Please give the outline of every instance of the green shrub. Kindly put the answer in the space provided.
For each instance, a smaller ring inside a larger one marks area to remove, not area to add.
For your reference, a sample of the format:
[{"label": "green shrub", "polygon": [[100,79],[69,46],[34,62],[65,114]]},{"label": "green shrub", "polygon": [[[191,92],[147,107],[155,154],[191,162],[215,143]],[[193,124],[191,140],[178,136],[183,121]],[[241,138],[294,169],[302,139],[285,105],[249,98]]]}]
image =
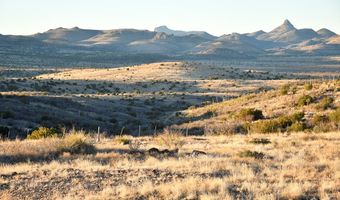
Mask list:
[{"label": "green shrub", "polygon": [[324,115],[315,115],[311,121],[313,127],[314,126],[321,124],[329,123],[330,121],[329,117]]},{"label": "green shrub", "polygon": [[63,138],[61,143],[59,147],[59,151],[62,152],[68,152],[72,154],[92,154],[96,152],[96,149],[93,144],[88,143],[87,140],[87,139],[84,133],[71,133],[73,134],[68,134]]},{"label": "green shrub", "polygon": [[315,115],[311,121],[311,125],[313,126],[313,131],[318,132],[326,132],[338,130],[338,128],[340,120],[340,109],[335,110],[337,111],[332,112],[327,115]]},{"label": "green shrub", "polygon": [[245,108],[247,109],[242,109],[238,114],[236,117],[239,119],[246,121],[255,121],[261,119],[263,119],[264,118],[261,110],[259,110],[252,108]]},{"label": "green shrub", "polygon": [[251,124],[250,125],[250,130],[251,132],[260,133],[266,133],[277,132],[279,127],[279,126],[276,120],[262,120],[264,121],[259,121],[255,123]]},{"label": "green shrub", "polygon": [[299,132],[304,131],[306,127],[305,126],[303,123],[299,122],[295,122],[288,128],[288,132]]},{"label": "green shrub", "polygon": [[334,99],[330,97],[324,97],[316,106],[317,109],[320,110],[325,110],[332,107],[332,102],[333,104]]},{"label": "green shrub", "polygon": [[243,151],[238,154],[241,157],[249,157],[257,159],[263,159],[265,156],[265,154],[261,152],[246,150],[247,151]]},{"label": "green shrub", "polygon": [[38,129],[34,130],[31,134],[26,137],[29,139],[39,139],[51,137],[57,137],[58,135],[58,131],[57,133],[56,129],[44,127],[39,127]]},{"label": "green shrub", "polygon": [[308,105],[312,103],[313,103],[314,100],[313,97],[312,97],[308,95],[303,95],[305,96],[301,96],[298,100],[298,106],[303,106]]},{"label": "green shrub", "polygon": [[283,95],[287,95],[290,88],[290,84],[287,84],[283,85],[280,89],[280,94]]},{"label": "green shrub", "polygon": [[313,89],[313,85],[311,83],[307,83],[304,85],[304,89],[307,90],[312,90]]},{"label": "green shrub", "polygon": [[328,116],[331,122],[333,122],[337,124],[340,123],[340,107],[338,107],[335,111],[331,112]]},{"label": "green shrub", "polygon": [[286,131],[293,123],[298,122],[302,120],[304,116],[304,114],[303,112],[299,112],[291,115],[283,116],[282,116],[276,119],[266,120],[258,121],[251,124],[250,123],[250,128],[251,132],[262,133],[266,133],[279,132]]}]

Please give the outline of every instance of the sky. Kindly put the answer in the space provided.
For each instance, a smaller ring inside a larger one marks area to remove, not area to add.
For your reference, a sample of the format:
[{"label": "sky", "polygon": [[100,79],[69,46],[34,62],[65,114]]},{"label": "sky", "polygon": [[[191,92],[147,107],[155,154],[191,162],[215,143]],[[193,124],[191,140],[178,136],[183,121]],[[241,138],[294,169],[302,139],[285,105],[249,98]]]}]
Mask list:
[{"label": "sky", "polygon": [[122,28],[131,28],[152,30],[156,27],[162,25],[167,25],[169,28],[179,30],[199,30],[206,31],[214,35],[220,35],[235,32],[243,33],[252,32],[259,30],[269,31],[283,23],[284,19],[288,19],[298,28],[312,28],[316,30],[323,28],[327,28],[340,34],[340,0],[0,0],[0,34],[27,35],[46,31],[53,28],[62,27],[69,28],[77,26],[81,28],[96,29],[104,30]]}]

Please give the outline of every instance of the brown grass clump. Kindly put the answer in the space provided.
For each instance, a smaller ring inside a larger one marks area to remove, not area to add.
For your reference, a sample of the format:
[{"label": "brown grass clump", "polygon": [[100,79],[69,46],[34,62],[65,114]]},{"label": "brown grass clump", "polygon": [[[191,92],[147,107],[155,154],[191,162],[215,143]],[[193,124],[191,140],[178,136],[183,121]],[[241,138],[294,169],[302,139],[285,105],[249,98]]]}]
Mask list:
[{"label": "brown grass clump", "polygon": [[67,134],[62,140],[59,147],[58,146],[58,151],[63,152],[68,152],[72,154],[92,154],[96,152],[94,145],[89,143],[87,138],[84,133],[80,132],[77,133]]},{"label": "brown grass clump", "polygon": [[181,132],[168,129],[165,129],[163,133],[160,134],[155,137],[155,141],[161,146],[165,146],[166,148],[173,149],[182,147],[184,145],[185,141],[183,134]]}]

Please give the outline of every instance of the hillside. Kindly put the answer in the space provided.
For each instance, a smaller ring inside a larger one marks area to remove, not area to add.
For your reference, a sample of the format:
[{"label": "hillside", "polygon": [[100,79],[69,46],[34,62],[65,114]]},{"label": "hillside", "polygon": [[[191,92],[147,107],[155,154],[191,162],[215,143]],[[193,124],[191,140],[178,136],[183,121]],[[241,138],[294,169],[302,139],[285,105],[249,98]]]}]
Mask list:
[{"label": "hillside", "polygon": [[[169,119],[175,120],[178,125],[174,125],[173,128],[183,130],[188,129],[197,134],[209,134],[262,133],[298,131],[304,131],[308,132],[313,131],[320,132],[338,130],[339,126],[340,85],[339,81],[321,82],[288,82],[280,88],[276,90],[268,91],[247,95],[231,100],[204,106],[192,107],[178,114],[181,119]],[[335,118],[329,119],[329,115]],[[297,116],[300,119],[292,119]],[[258,118],[254,115],[258,114]]]}]

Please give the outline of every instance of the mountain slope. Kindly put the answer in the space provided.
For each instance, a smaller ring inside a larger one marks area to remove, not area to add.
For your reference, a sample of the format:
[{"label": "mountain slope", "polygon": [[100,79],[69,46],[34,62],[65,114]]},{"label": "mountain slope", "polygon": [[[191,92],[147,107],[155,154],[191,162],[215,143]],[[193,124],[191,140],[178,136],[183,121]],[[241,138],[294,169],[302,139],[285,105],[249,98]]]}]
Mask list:
[{"label": "mountain slope", "polygon": [[262,40],[277,42],[284,43],[297,43],[306,40],[319,37],[319,34],[314,31],[315,30],[309,29],[297,29],[287,20],[285,20],[283,24],[268,33],[262,34],[257,37],[257,39]]},{"label": "mountain slope", "polygon": [[33,37],[46,42],[55,43],[77,43],[95,36],[104,32],[99,30],[81,29],[77,27],[76,27],[69,29],[60,27],[60,28],[55,29],[51,29],[43,33],[39,33],[32,36]]},{"label": "mountain slope", "polygon": [[329,38],[337,35],[336,34],[336,33],[333,32],[325,28],[321,29],[316,32],[322,37],[325,38]]},{"label": "mountain slope", "polygon": [[170,35],[179,36],[196,35],[197,35],[206,39],[207,39],[211,40],[216,38],[216,37],[206,32],[202,31],[187,31],[189,32],[183,31],[169,29],[167,26],[159,26],[154,29],[155,32],[162,32]]}]

